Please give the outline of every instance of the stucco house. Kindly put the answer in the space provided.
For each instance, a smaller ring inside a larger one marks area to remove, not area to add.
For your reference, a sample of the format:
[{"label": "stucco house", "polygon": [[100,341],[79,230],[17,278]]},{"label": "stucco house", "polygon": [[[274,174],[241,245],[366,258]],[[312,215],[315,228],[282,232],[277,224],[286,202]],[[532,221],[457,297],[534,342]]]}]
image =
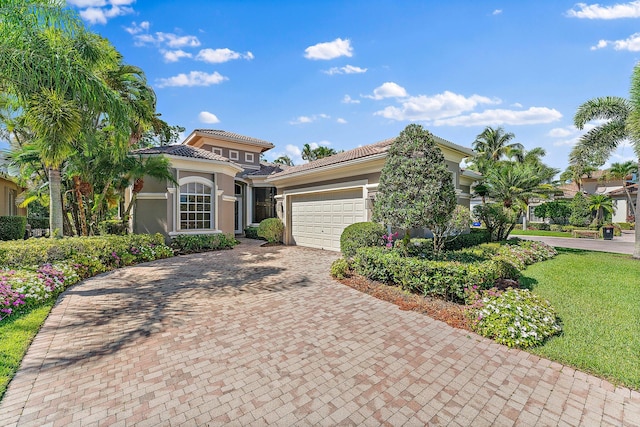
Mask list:
[{"label": "stucco house", "polygon": [[17,202],[19,195],[24,189],[18,185],[7,175],[0,173],[0,216],[27,216],[26,208],[19,207]]},{"label": "stucco house", "polygon": [[[339,238],[344,228],[351,223],[370,220],[382,168],[393,138],[357,148],[308,163],[291,167],[260,162],[261,154],[275,146],[270,142],[220,130],[197,129],[188,136],[182,144],[138,150],[134,153],[145,155],[164,155],[170,160],[174,176],[178,185],[146,178],[143,190],[139,193],[131,222],[133,231],[137,233],[160,232],[169,238],[177,234],[228,233],[241,234],[247,225],[256,224],[266,218],[279,216],[285,225],[284,243],[331,250],[339,250]],[[436,137],[437,144],[443,153],[457,192],[458,203],[469,207],[470,188],[478,175],[460,168],[462,159],[476,154],[470,149]]]}]

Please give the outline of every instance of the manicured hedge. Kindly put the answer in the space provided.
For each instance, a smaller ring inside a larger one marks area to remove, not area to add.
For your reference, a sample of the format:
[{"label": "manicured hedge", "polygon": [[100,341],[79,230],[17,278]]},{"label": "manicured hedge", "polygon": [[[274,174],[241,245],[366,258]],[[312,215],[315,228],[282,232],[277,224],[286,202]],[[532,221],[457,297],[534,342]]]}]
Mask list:
[{"label": "manicured hedge", "polygon": [[259,237],[264,238],[267,242],[272,243],[277,243],[282,241],[282,237],[284,230],[284,225],[282,221],[278,218],[269,218],[262,220],[258,227],[257,233]]},{"label": "manicured hedge", "polygon": [[259,240],[266,240],[258,235],[258,227],[256,226],[248,226],[244,229],[245,237],[245,238]]},{"label": "manicured hedge", "polygon": [[400,285],[407,291],[458,301],[465,301],[465,288],[476,285],[483,289],[487,289],[493,286],[498,279],[518,279],[519,271],[510,263],[505,260],[499,259],[489,260],[476,263],[465,263],[453,261],[434,261],[412,257],[403,257],[396,251],[391,251],[384,248],[361,248],[357,252],[353,262],[353,266],[356,272],[372,280]]},{"label": "manicured hedge", "polygon": [[6,241],[10,240],[14,240],[23,239],[25,234],[26,226],[26,217],[20,216],[0,216],[0,240]]},{"label": "manicured hedge", "polygon": [[232,234],[226,234],[219,233],[215,234],[208,234],[180,235],[176,236],[172,239],[171,246],[179,253],[183,254],[217,250],[226,249],[230,249],[239,243]]},{"label": "manicured hedge", "polygon": [[29,217],[28,219],[27,217],[27,222],[31,227],[31,229],[48,229],[49,227],[49,218],[41,218]]},{"label": "manicured hedge", "polygon": [[[145,247],[149,248],[164,247],[164,237],[160,234],[151,235],[141,234],[123,236],[108,236],[74,237],[59,239],[33,239],[9,242],[0,242],[0,265],[7,268],[18,268],[28,266],[37,266],[81,258],[94,259],[108,267],[121,265],[127,263],[132,251]],[[144,261],[152,255],[142,253],[134,258]]]},{"label": "manicured hedge", "polygon": [[343,231],[340,238],[340,246],[343,256],[348,259],[354,256],[359,248],[379,246],[383,244],[382,236],[386,233],[385,227],[381,224],[373,222],[359,222],[347,226]]}]

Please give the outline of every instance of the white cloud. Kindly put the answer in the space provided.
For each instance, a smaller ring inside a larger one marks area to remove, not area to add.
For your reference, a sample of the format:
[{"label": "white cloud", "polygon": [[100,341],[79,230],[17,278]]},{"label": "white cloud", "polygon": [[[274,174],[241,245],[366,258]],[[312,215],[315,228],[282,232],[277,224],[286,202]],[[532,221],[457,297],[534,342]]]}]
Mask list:
[{"label": "white cloud", "polygon": [[288,123],[293,125],[311,123],[316,121],[320,119],[328,119],[331,117],[328,115],[323,113],[321,114],[317,114],[309,116],[300,116],[295,119]]},{"label": "white cloud", "polygon": [[138,46],[142,46],[148,44],[165,45],[171,48],[192,47],[200,46],[200,41],[196,36],[188,35],[180,36],[173,33],[156,32],[155,35],[147,34],[140,34],[134,35],[135,43]]},{"label": "white cloud", "polygon": [[367,70],[367,68],[363,68],[355,66],[349,65],[347,65],[343,67],[333,67],[328,70],[324,70],[323,72],[330,75],[341,74],[354,74],[365,73]]},{"label": "white cloud", "polygon": [[216,115],[207,111],[203,111],[199,113],[198,117],[199,121],[203,123],[212,124],[219,123],[220,121]]},{"label": "white cloud", "polygon": [[79,13],[82,19],[83,19],[91,24],[106,24],[108,20],[115,17],[134,13],[134,9],[130,5],[136,1],[134,0],[67,0],[68,4],[79,9]]},{"label": "white cloud", "polygon": [[625,50],[633,52],[637,52],[640,51],[640,33],[636,33],[623,40],[607,41],[609,40],[600,40],[597,45],[591,47],[591,50],[595,50],[605,48],[612,44],[615,50]]},{"label": "white cloud", "polygon": [[344,124],[348,123],[345,119],[341,118],[339,118],[335,121],[340,124]]},{"label": "white cloud", "polygon": [[385,82],[380,86],[373,90],[373,95],[364,95],[363,97],[372,99],[379,100],[386,98],[397,97],[406,97],[407,93],[405,89],[397,84],[393,82]]},{"label": "white cloud", "polygon": [[574,8],[567,11],[567,16],[572,17],[586,19],[603,19],[607,20],[611,19],[628,18],[636,18],[640,17],[640,1],[632,1],[627,3],[616,4],[611,6],[602,6],[598,4],[589,5],[585,3],[577,3]]},{"label": "white cloud", "polygon": [[352,99],[347,93],[342,100],[341,102],[347,104],[359,104],[360,102],[360,100],[354,99]]},{"label": "white cloud", "polygon": [[124,30],[128,33],[132,35],[135,35],[148,30],[150,28],[150,24],[148,21],[144,21],[137,25],[136,21],[132,22],[130,27],[124,27]]},{"label": "white cloud", "polygon": [[518,108],[522,108],[523,106],[522,104],[518,103],[514,103],[510,105],[513,107]]},{"label": "white cloud", "polygon": [[564,138],[574,134],[575,132],[575,128],[571,130],[571,127],[567,128],[566,127],[564,128],[554,128],[549,131],[547,135],[548,136],[554,138]]},{"label": "white cloud", "polygon": [[422,95],[414,96],[402,101],[401,107],[389,106],[382,110],[373,114],[400,121],[407,120],[421,120],[430,121],[443,118],[459,116],[462,113],[473,110],[476,106],[483,104],[498,104],[502,101],[478,95],[473,95],[469,97],[453,93],[449,91],[446,91],[441,94],[430,96]]},{"label": "white cloud", "polygon": [[209,74],[205,72],[197,71],[192,71],[188,74],[182,73],[172,77],[158,79],[158,87],[163,88],[163,87],[204,86],[208,86],[221,83],[226,80],[228,80],[228,78],[216,72]]},{"label": "white cloud", "polygon": [[165,62],[176,62],[178,61],[182,58],[191,58],[192,54],[184,51],[182,50],[162,50],[159,52],[161,52],[164,58]]},{"label": "white cloud", "polygon": [[315,45],[307,47],[305,50],[305,58],[315,60],[328,60],[344,56],[351,57],[353,54],[353,49],[351,46],[349,39],[344,39],[338,38],[331,42],[319,43]]},{"label": "white cloud", "polygon": [[485,126],[508,125],[524,125],[550,123],[561,119],[562,115],[559,111],[545,107],[530,107],[528,110],[519,111],[500,109],[486,110],[482,112],[436,120],[432,123],[436,126],[477,126],[481,125]]},{"label": "white cloud", "polygon": [[492,14],[493,15],[495,16],[496,15],[502,14],[503,10],[501,9],[497,9],[493,11]]},{"label": "white cloud", "polygon": [[228,61],[237,59],[242,58],[249,60],[255,58],[251,52],[247,52],[244,54],[231,50],[227,48],[217,49],[212,49],[208,48],[200,50],[195,59],[201,61],[209,63],[223,63]]}]

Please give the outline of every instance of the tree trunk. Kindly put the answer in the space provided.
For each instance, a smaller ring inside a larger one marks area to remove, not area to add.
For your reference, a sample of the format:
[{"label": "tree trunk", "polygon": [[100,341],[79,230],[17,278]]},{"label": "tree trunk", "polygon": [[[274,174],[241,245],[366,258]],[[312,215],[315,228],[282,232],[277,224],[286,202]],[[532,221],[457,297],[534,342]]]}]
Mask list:
[{"label": "tree trunk", "polygon": [[80,227],[80,235],[84,236],[88,236],[87,222],[86,217],[83,196],[81,189],[81,178],[77,175],[73,177],[74,191],[76,199],[78,211],[78,219]]},{"label": "tree trunk", "polygon": [[[635,210],[636,214],[635,219],[635,245],[634,247],[633,258],[640,259],[640,227],[638,224],[638,220],[637,213],[640,212],[640,179],[637,179],[638,188],[636,195],[636,206]],[[640,158],[638,164],[638,173],[640,176]]]},{"label": "tree trunk", "polygon": [[50,235],[53,238],[58,238],[63,237],[63,214],[61,194],[61,178],[59,169],[53,168],[49,168],[50,210],[50,217],[49,221]]}]

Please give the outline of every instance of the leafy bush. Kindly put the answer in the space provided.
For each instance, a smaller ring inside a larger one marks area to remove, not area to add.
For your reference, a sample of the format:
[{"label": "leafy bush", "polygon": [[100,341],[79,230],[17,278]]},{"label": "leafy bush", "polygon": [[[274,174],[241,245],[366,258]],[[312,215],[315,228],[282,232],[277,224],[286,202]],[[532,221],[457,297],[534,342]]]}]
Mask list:
[{"label": "leafy bush", "polygon": [[184,234],[173,237],[171,245],[177,252],[183,254],[215,250],[230,249],[239,243],[238,242],[233,235],[229,234],[215,233],[217,234]]},{"label": "leafy bush", "polygon": [[527,290],[519,289],[509,289],[505,292],[501,292],[494,289],[490,290],[480,291],[476,288],[467,291],[471,305],[467,313],[471,321],[472,329],[481,335],[493,339],[497,342],[508,346],[525,348],[541,344],[547,338],[562,331],[556,315],[549,302],[539,297]]},{"label": "leafy bush", "polygon": [[358,249],[364,247],[368,247],[379,246],[383,244],[382,236],[386,233],[385,227],[381,224],[373,222],[361,222],[348,225],[343,231],[340,238],[340,246],[343,256],[348,259],[353,257]]},{"label": "leafy bush", "polygon": [[29,217],[27,218],[27,222],[31,227],[33,229],[48,229],[49,227],[49,218]]},{"label": "leafy bush", "polygon": [[527,224],[527,228],[531,230],[536,230],[549,231],[550,229],[550,225],[546,223],[538,222],[531,222]]},{"label": "leafy bush", "polygon": [[[151,235],[141,234],[124,236],[108,236],[74,237],[59,239],[33,239],[9,242],[0,242],[0,265],[9,268],[20,268],[28,266],[39,266],[45,264],[53,264],[57,262],[87,256],[96,258],[108,268],[113,268],[119,265],[113,254],[115,253],[118,257],[131,251],[132,248],[151,248],[144,251],[155,251],[159,257],[173,256],[171,250],[164,245],[164,237],[160,234]],[[134,256],[135,260],[145,261],[146,252],[142,251],[139,255]]]},{"label": "leafy bush", "polygon": [[570,225],[565,225],[561,227],[561,231],[564,232],[571,232],[577,228],[576,226]]},{"label": "leafy bush", "polygon": [[563,231],[563,228],[564,226],[557,224],[551,224],[550,226],[550,230],[553,231],[559,232]]},{"label": "leafy bush", "polygon": [[341,258],[334,261],[331,266],[330,273],[332,277],[339,279],[343,279],[350,276],[350,268],[349,263],[345,258]]},{"label": "leafy bush", "polygon": [[353,261],[353,268],[357,273],[370,279],[385,283],[394,283],[401,286],[406,290],[426,295],[437,296],[452,300],[463,301],[465,297],[464,288],[477,285],[483,288],[491,288],[497,279],[517,279],[520,273],[511,264],[501,259],[489,260],[476,263],[463,263],[455,261],[437,261],[422,259],[414,257],[402,257],[398,251],[381,248],[359,248]]},{"label": "leafy bush", "polygon": [[471,229],[469,234],[463,234],[459,236],[454,240],[445,244],[445,250],[449,251],[453,251],[465,248],[474,246],[491,241],[491,234],[488,230],[484,229]]},{"label": "leafy bush", "polygon": [[244,230],[245,236],[246,238],[260,240],[265,240],[265,239],[259,236],[258,233],[258,227],[256,226],[247,226]]},{"label": "leafy bush", "polygon": [[633,223],[623,222],[625,223],[614,223],[622,230],[633,230]]},{"label": "leafy bush", "polygon": [[259,237],[266,239],[270,243],[277,243],[282,241],[282,237],[284,229],[284,225],[279,218],[267,218],[262,221],[259,225],[257,233]]},{"label": "leafy bush", "polygon": [[25,235],[26,225],[26,217],[20,216],[0,216],[0,240],[6,241],[9,240],[16,240],[23,239]]},{"label": "leafy bush", "polygon": [[[445,251],[442,256],[446,258],[450,254],[454,251],[458,251],[466,248],[475,247],[478,245],[486,243],[490,240],[489,232],[485,229],[472,229],[470,233],[460,235],[454,240],[445,242],[446,253]],[[433,249],[432,239],[415,238],[410,241],[406,251],[407,255],[417,257],[429,259],[434,259],[435,255]],[[403,242],[397,239],[396,244],[400,244]]]}]

